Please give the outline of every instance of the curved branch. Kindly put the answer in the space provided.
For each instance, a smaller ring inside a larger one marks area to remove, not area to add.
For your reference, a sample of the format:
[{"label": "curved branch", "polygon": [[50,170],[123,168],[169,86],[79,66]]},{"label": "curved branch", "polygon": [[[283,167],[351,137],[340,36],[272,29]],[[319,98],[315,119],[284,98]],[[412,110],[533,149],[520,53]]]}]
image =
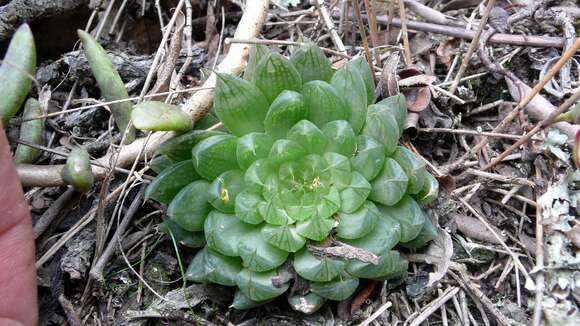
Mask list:
[{"label": "curved branch", "polygon": [[[243,15],[237,27],[234,37],[246,39],[255,38],[259,33],[265,21],[269,4],[269,0],[254,0],[248,1]],[[19,165],[17,169],[18,175],[23,186],[59,186],[65,184],[60,175],[63,165],[42,166],[38,165]],[[165,141],[175,136],[173,132],[155,132],[148,138],[139,138],[132,143],[121,148],[116,167],[125,167],[134,161],[145,145],[141,159],[152,156],[155,150]],[[207,113],[213,100],[213,91],[216,81],[215,74],[212,74],[203,85],[202,88],[212,88],[211,90],[201,90],[192,95],[184,105],[182,109],[188,113],[195,122]],[[248,55],[248,44],[232,44],[228,53],[217,68],[218,72],[234,74],[238,75],[243,71]],[[98,166],[92,166],[93,172],[96,178],[103,178],[109,170]],[[111,166],[111,155],[109,154],[97,160],[100,165]]]}]

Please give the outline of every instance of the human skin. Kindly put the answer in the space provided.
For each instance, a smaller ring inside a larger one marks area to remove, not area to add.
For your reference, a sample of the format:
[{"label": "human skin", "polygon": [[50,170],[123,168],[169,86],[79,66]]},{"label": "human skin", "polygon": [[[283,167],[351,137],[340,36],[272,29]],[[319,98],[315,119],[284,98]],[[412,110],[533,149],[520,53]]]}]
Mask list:
[{"label": "human skin", "polygon": [[38,316],[35,258],[35,252],[31,221],[28,206],[24,200],[22,188],[18,179],[4,131],[0,123],[0,326],[32,326],[37,324]]}]

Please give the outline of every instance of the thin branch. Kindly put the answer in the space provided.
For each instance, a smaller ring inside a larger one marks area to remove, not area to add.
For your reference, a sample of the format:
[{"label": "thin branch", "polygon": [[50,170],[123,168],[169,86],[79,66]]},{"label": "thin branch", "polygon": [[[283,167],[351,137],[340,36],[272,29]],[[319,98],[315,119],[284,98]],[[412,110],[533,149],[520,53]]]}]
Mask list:
[{"label": "thin branch", "polygon": [[[374,67],[373,60],[369,49],[367,35],[366,37],[366,32],[359,6],[358,0],[352,0],[352,4],[355,12],[355,15],[357,19],[359,32],[361,36],[366,59],[370,67]],[[377,83],[376,76],[374,73],[372,75],[375,86]]]},{"label": "thin branch", "polygon": [[399,13],[401,25],[402,37],[403,35],[404,55],[405,63],[407,66],[412,64],[412,60],[410,47],[407,26],[407,22],[404,1],[402,0],[397,0],[399,9]]},{"label": "thin branch", "polygon": [[479,44],[479,39],[486,24],[494,4],[495,0],[488,0],[486,8],[474,37],[472,41],[469,46],[468,50],[464,57],[457,74],[450,89],[450,93],[454,94],[459,84],[460,80],[468,66],[472,56],[477,48]]},{"label": "thin branch", "polygon": [[491,168],[503,160],[507,156],[522,145],[527,142],[537,133],[544,128],[551,125],[555,118],[566,111],[580,99],[580,89],[572,96],[559,106],[557,110],[551,112],[549,116],[545,119],[539,122],[532,130],[522,137],[512,145],[486,165],[481,170],[487,170]]},{"label": "thin branch", "polygon": [[347,54],[346,48],[345,47],[335,27],[334,23],[331,18],[326,7],[322,5],[320,0],[315,0],[314,3],[324,22],[333,42],[340,53]]}]

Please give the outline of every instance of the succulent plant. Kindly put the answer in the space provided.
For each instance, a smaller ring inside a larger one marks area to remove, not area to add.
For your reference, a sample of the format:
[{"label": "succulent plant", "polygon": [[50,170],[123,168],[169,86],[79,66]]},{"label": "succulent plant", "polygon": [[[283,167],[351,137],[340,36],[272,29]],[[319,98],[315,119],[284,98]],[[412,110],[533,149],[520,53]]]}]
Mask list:
[{"label": "succulent plant", "polygon": [[[387,279],[406,275],[407,262],[394,247],[398,245],[414,249],[422,246],[435,237],[435,228],[420,208],[438,196],[438,182],[426,171],[423,161],[406,148],[398,145],[406,115],[405,99],[401,94],[372,105],[372,72],[362,57],[351,61],[333,73],[330,62],[318,47],[310,45],[297,49],[289,59],[260,45],[253,48],[244,79],[229,75],[218,74],[213,110],[227,131],[194,130],[176,137],[162,145],[152,166],[159,174],[147,189],[146,197],[168,205],[167,218],[161,228],[186,246],[203,247],[190,264],[186,275],[189,280],[237,287],[233,307],[239,309],[250,308],[278,297],[290,288],[291,279],[301,279],[287,297],[292,307],[310,314],[326,300],[344,300],[353,294],[362,279]],[[322,248],[335,244],[370,254],[377,261],[369,262],[357,258],[316,254],[311,248]]]}]

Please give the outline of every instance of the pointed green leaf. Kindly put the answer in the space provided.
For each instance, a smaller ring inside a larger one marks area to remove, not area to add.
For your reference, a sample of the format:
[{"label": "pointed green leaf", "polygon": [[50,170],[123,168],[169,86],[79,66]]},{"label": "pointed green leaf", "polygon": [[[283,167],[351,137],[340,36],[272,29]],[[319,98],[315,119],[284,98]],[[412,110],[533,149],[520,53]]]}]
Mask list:
[{"label": "pointed green leaf", "polygon": [[409,184],[407,190],[408,194],[416,194],[420,192],[426,180],[426,176],[425,165],[424,161],[422,160],[409,150],[402,146],[398,146],[392,157],[403,169],[409,180]]},{"label": "pointed green leaf", "polygon": [[338,189],[341,190],[347,187],[350,183],[352,176],[351,170],[351,166],[350,162],[347,157],[336,153],[330,152],[324,153],[324,157],[328,165],[326,171],[330,172],[330,176],[331,184]]},{"label": "pointed green leaf", "polygon": [[185,160],[187,161],[178,162],[162,171],[149,185],[145,193],[145,199],[152,199],[160,203],[169,204],[171,201],[183,187],[194,181],[199,179],[199,175],[195,171],[191,160]]},{"label": "pointed green leaf", "polygon": [[203,140],[215,135],[225,134],[218,131],[193,130],[191,131],[173,138],[163,143],[157,151],[157,154],[162,154],[175,161],[182,161],[191,159],[192,150],[194,146]]},{"label": "pointed green leaf", "polygon": [[357,239],[366,236],[375,229],[377,221],[379,220],[379,212],[375,205],[371,201],[366,201],[363,206],[356,211],[350,214],[342,212],[338,213],[339,219],[339,223],[336,229],[337,235],[338,237],[346,239]]},{"label": "pointed green leaf", "polygon": [[[26,101],[22,117],[24,120],[32,118],[34,119],[32,120],[25,121],[21,123],[19,139],[30,143],[42,146],[43,145],[44,123],[44,119],[37,118],[43,114],[39,101],[33,98],[30,98]],[[17,148],[14,155],[14,160],[15,164],[32,163],[38,158],[41,153],[39,149],[22,144],[18,144]]]},{"label": "pointed green leaf", "polygon": [[306,239],[298,234],[295,227],[291,225],[276,226],[265,224],[261,231],[261,236],[268,242],[276,247],[288,252],[295,252],[301,249],[305,245]]},{"label": "pointed green leaf", "polygon": [[394,205],[402,199],[406,192],[408,185],[408,178],[403,169],[393,158],[386,158],[383,169],[379,175],[371,182],[372,189],[370,193],[369,198],[374,201],[386,205]]},{"label": "pointed green leaf", "polygon": [[226,171],[238,168],[236,153],[237,143],[237,138],[231,135],[216,135],[205,139],[198,143],[192,150],[192,155],[193,165],[198,174],[207,180],[212,181],[221,174]]},{"label": "pointed green leaf", "polygon": [[270,106],[264,122],[266,133],[276,139],[284,138],[291,127],[301,120],[307,119],[308,115],[308,107],[306,107],[303,96],[301,94],[294,91],[285,90],[277,97]]},{"label": "pointed green leaf", "polygon": [[310,284],[312,292],[330,300],[339,301],[345,300],[351,296],[356,290],[359,284],[358,278],[353,278],[346,275],[341,275],[330,282],[314,282]]},{"label": "pointed green leaf", "polygon": [[375,87],[371,69],[367,61],[364,57],[359,56],[346,64],[349,65],[357,69],[363,79],[365,86],[367,97],[367,104],[369,105],[373,103],[374,97],[374,93]]},{"label": "pointed green leaf", "polygon": [[340,68],[333,76],[330,83],[343,97],[350,109],[351,114],[349,122],[356,134],[360,132],[365,122],[367,110],[367,96],[365,83],[359,71],[352,65],[347,64]]},{"label": "pointed green leaf", "polygon": [[328,122],[336,120],[349,120],[351,116],[350,111],[345,101],[335,89],[329,84],[323,81],[316,80],[306,83],[303,87],[301,93],[303,94],[306,104],[309,109],[309,120],[319,127],[321,127]]},{"label": "pointed green leaf", "polygon": [[244,76],[243,76],[245,80],[251,81],[257,65],[262,58],[270,53],[270,49],[266,45],[260,44],[252,44],[250,47],[248,61],[247,65],[245,69]]},{"label": "pointed green leaf", "polygon": [[404,130],[407,116],[407,110],[405,96],[402,94],[398,94],[400,95],[391,96],[380,101],[376,104],[382,106],[386,110],[391,113],[397,122],[399,130],[399,136],[401,136]]},{"label": "pointed green leaf", "polygon": [[317,311],[323,306],[326,301],[326,299],[314,293],[310,292],[304,295],[296,294],[288,297],[288,302],[290,306],[293,310],[307,314],[311,314]]},{"label": "pointed green leaf", "polygon": [[17,113],[29,92],[32,81],[30,77],[35,75],[36,65],[36,48],[32,32],[28,24],[23,23],[16,31],[13,35],[7,50],[0,66],[0,122],[6,125],[10,119]]},{"label": "pointed green leaf", "polygon": [[339,275],[346,268],[346,261],[335,260],[325,257],[317,258],[305,249],[294,255],[294,267],[297,273],[304,279],[316,282],[326,282],[330,281]]},{"label": "pointed green leaf", "polygon": [[182,228],[176,223],[172,220],[166,218],[159,226],[159,230],[165,234],[169,236],[173,235],[178,243],[187,247],[196,248],[205,246],[205,236],[203,232],[191,232],[186,230]]},{"label": "pointed green leaf", "polygon": [[267,157],[273,144],[273,140],[269,135],[262,133],[249,133],[239,138],[237,142],[237,147],[236,154],[238,163],[241,169],[245,170],[256,160]]},{"label": "pointed green leaf", "polygon": [[[216,126],[216,124],[221,123],[218,117],[216,116],[214,111],[210,109],[211,110],[198,120],[195,120],[195,124],[194,129],[203,132],[211,132],[218,133],[227,131],[225,127],[221,126]],[[206,130],[211,128],[213,130]]]},{"label": "pointed green leaf", "polygon": [[284,293],[288,288],[290,286],[286,283],[279,287],[274,286],[272,283],[272,278],[278,275],[275,271],[261,272],[255,272],[248,269],[244,269],[238,274],[237,283],[240,290],[245,295],[251,300],[260,302],[261,301],[272,299]]},{"label": "pointed green leaf", "polygon": [[335,213],[339,211],[341,207],[341,201],[340,194],[336,187],[331,187],[328,192],[320,197],[318,201],[317,210],[317,216],[322,219],[331,218]]},{"label": "pointed green leaf", "polygon": [[208,281],[206,277],[206,260],[208,247],[207,246],[202,249],[198,251],[190,263],[187,269],[185,277],[187,280],[199,283],[207,283]]},{"label": "pointed green leaf", "polygon": [[304,221],[296,223],[296,229],[297,233],[306,238],[316,241],[321,241],[325,239],[328,235],[337,222],[333,219],[323,218],[316,216]]},{"label": "pointed green leaf", "polygon": [[243,292],[238,289],[235,293],[233,301],[231,307],[232,307],[237,310],[246,310],[258,307],[268,302],[268,300],[259,302],[249,299]]},{"label": "pointed green leaf", "polygon": [[302,83],[300,75],[292,63],[288,59],[281,55],[276,53],[270,52],[259,61],[252,76],[252,82],[262,91],[269,103],[272,103],[274,100],[282,91],[287,90],[299,91],[302,87]]},{"label": "pointed green leaf", "polygon": [[383,217],[388,217],[397,220],[401,226],[401,242],[407,242],[416,238],[422,229],[426,219],[425,215],[415,200],[408,196],[405,196],[400,202],[393,206],[388,206],[378,205],[377,207]]},{"label": "pointed green leaf", "polygon": [[289,254],[289,253],[274,246],[267,242],[261,234],[259,229],[255,229],[241,238],[238,247],[239,256],[242,258],[244,267],[257,272],[262,272],[271,270],[283,264],[286,260]]},{"label": "pointed green leaf", "polygon": [[65,183],[73,186],[77,191],[86,192],[90,190],[94,182],[94,178],[90,162],[90,158],[87,150],[83,147],[77,147],[72,149],[67,158],[65,166],[62,168],[61,175]]},{"label": "pointed green leaf", "polygon": [[267,112],[269,104],[263,93],[253,84],[240,78],[226,74],[217,74],[217,80],[214,99],[214,110],[216,114],[225,127],[235,135],[240,136],[252,132],[264,132],[263,122]]},{"label": "pointed green leaf", "polygon": [[[109,101],[125,100],[129,98],[127,91],[119,74],[109,58],[106,52],[100,44],[89,34],[81,30],[77,30],[78,35],[83,45],[88,63],[100,89],[102,97]],[[110,104],[111,112],[116,124],[121,132],[125,131],[129,124],[133,107],[131,101],[122,101],[118,103]],[[128,144],[133,141],[135,137],[135,132],[132,127],[127,134],[126,140]]]},{"label": "pointed green leaf", "polygon": [[284,225],[292,222],[288,214],[282,206],[276,203],[270,199],[270,201],[263,201],[258,204],[258,210],[260,214],[268,224],[277,225]]},{"label": "pointed green leaf", "polygon": [[254,226],[245,223],[235,216],[222,213],[215,210],[210,212],[204,224],[204,230],[208,247],[226,256],[239,256],[238,251],[238,244],[242,237],[253,230]]},{"label": "pointed green leaf", "polygon": [[353,213],[363,205],[367,199],[372,189],[371,185],[361,174],[357,172],[353,172],[350,185],[343,189],[340,194],[341,198],[341,210],[346,213]]},{"label": "pointed green leaf", "polygon": [[266,183],[267,177],[271,175],[270,164],[264,159],[259,159],[251,164],[246,171],[244,175],[244,181],[248,189],[257,192],[261,192]]},{"label": "pointed green leaf", "polygon": [[208,192],[208,201],[212,206],[222,212],[231,214],[235,212],[235,200],[237,196],[245,187],[243,173],[239,170],[231,170],[223,173],[214,180],[209,187]]},{"label": "pointed green leaf", "polygon": [[236,285],[237,274],[241,271],[242,267],[241,260],[237,257],[228,257],[220,254],[206,247],[203,250],[205,253],[204,265],[205,269],[205,278],[208,282],[215,283],[226,286],[232,286]]},{"label": "pointed green leaf", "polygon": [[256,225],[261,223],[263,219],[258,209],[259,205],[263,200],[261,196],[248,190],[245,190],[238,194],[235,200],[235,213],[238,218],[247,223]]},{"label": "pointed green leaf", "polygon": [[439,191],[439,185],[437,179],[433,175],[429,173],[425,169],[425,181],[423,186],[420,192],[416,196],[416,200],[420,206],[425,206],[432,202],[438,197]]},{"label": "pointed green leaf", "polygon": [[420,248],[426,245],[429,241],[434,240],[437,236],[437,229],[429,218],[425,218],[425,222],[420,232],[417,237],[412,240],[408,242],[402,242],[398,244],[404,247],[414,249]]},{"label": "pointed green leaf", "polygon": [[168,131],[185,132],[191,130],[193,127],[193,120],[177,106],[157,101],[144,101],[134,106],[130,116],[136,129],[150,131]]},{"label": "pointed green leaf", "polygon": [[165,155],[159,155],[154,158],[148,163],[148,167],[156,173],[159,174],[164,170],[168,168],[172,165],[176,163],[176,161],[174,161],[169,158]]},{"label": "pointed green leaf", "polygon": [[391,249],[399,242],[401,235],[401,228],[397,220],[390,218],[379,216],[375,226],[370,233],[360,238],[354,239],[346,239],[340,238],[342,241],[355,247],[362,248],[377,255],[381,255]]},{"label": "pointed green leaf", "polygon": [[349,262],[346,269],[348,273],[356,277],[370,279],[388,279],[401,277],[402,275],[406,275],[408,265],[408,261],[402,257],[398,251],[391,251],[379,256],[379,263],[375,265],[354,260]]},{"label": "pointed green leaf", "polygon": [[315,125],[311,122],[307,120],[302,120],[297,123],[288,131],[287,136],[288,139],[300,144],[310,153],[320,154],[324,153],[328,142],[323,132]]},{"label": "pointed green leaf", "polygon": [[355,133],[350,125],[347,121],[343,120],[336,120],[325,124],[322,130],[324,133],[328,141],[328,144],[326,150],[328,152],[333,152],[341,154],[347,157],[351,157],[355,153],[356,147],[356,138]]},{"label": "pointed green leaf", "polygon": [[302,77],[302,82],[306,83],[313,80],[329,81],[333,75],[331,64],[330,62],[324,53],[319,47],[312,43],[309,43],[295,50],[290,59]]},{"label": "pointed green leaf", "polygon": [[305,155],[306,151],[300,144],[294,141],[286,139],[280,139],[275,141],[270,151],[268,159],[272,164],[280,164],[284,162],[295,160]]},{"label": "pointed green leaf", "polygon": [[383,145],[384,145],[386,155],[390,156],[396,149],[399,137],[399,129],[394,116],[382,106],[374,104],[369,106],[366,119],[366,123],[362,131],[362,135],[367,135]]},{"label": "pointed green leaf", "polygon": [[209,197],[208,195],[209,183],[203,180],[199,180],[193,182],[181,189],[171,202],[167,210],[167,215],[182,228],[188,231],[203,231],[205,220],[212,208],[208,201]]},{"label": "pointed green leaf", "polygon": [[360,135],[357,139],[357,152],[350,160],[352,165],[352,169],[362,174],[366,180],[371,181],[380,173],[384,165],[385,155],[384,146],[370,137],[365,135]]}]

